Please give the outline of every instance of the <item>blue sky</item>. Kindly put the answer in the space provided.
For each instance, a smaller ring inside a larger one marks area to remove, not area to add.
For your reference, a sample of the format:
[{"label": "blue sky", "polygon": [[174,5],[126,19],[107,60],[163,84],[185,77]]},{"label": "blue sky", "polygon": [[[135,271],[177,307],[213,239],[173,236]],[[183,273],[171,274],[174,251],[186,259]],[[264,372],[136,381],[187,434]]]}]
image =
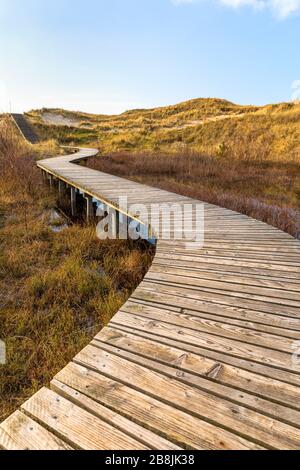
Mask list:
[{"label": "blue sky", "polygon": [[0,0],[0,111],[21,111],[41,107],[61,107],[98,113],[117,113],[132,108],[164,105],[198,97],[218,97],[245,104],[260,104],[290,100],[293,92],[292,83],[300,78],[300,0],[13,0]]}]

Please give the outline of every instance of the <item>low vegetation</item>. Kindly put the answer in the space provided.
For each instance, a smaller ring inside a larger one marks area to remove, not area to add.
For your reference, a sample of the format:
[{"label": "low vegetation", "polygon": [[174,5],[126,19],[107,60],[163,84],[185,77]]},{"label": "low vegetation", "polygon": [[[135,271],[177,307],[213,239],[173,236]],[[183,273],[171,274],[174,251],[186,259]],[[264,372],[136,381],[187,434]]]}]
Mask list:
[{"label": "low vegetation", "polygon": [[51,212],[56,203],[55,196],[42,182],[34,161],[44,153],[50,155],[58,150],[53,142],[33,147],[19,138],[6,119],[0,122],[0,333],[0,338],[5,341],[7,349],[7,364],[0,366],[0,422],[43,385],[48,383],[56,373],[70,361],[110,319],[140,282],[151,262],[153,252],[144,246],[125,241],[101,242],[97,239],[94,227],[75,224],[61,231],[54,230],[51,221]]}]

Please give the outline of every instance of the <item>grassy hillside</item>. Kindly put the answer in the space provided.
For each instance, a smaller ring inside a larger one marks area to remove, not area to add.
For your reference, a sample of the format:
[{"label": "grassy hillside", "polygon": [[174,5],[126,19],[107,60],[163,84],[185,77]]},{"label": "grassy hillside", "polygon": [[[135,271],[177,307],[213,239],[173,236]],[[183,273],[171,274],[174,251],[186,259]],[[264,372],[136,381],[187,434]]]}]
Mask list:
[{"label": "grassy hillside", "polygon": [[38,129],[43,138],[53,138],[64,144],[87,145],[97,145],[104,153],[122,151],[156,151],[181,152],[187,149],[216,156],[239,157],[288,160],[298,159],[300,155],[300,103],[284,103],[259,107],[237,105],[224,100],[214,99],[196,99],[168,107],[127,111],[123,114],[110,116],[71,112],[59,109],[31,111],[28,116]]}]

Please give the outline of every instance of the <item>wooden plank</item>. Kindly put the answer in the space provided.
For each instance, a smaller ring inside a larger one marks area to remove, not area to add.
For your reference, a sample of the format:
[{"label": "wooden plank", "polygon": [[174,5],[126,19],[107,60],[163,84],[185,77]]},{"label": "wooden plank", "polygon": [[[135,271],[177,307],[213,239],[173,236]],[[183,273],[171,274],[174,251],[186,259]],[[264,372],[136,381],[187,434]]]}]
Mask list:
[{"label": "wooden plank", "polygon": [[270,302],[277,303],[279,298],[284,303],[283,299],[295,301],[300,303],[300,293],[295,291],[290,291],[286,289],[279,288],[275,289],[267,286],[251,286],[251,285],[239,282],[235,279],[237,281],[232,284],[228,278],[221,280],[215,279],[206,279],[205,276],[201,278],[201,273],[189,272],[174,268],[165,269],[152,266],[151,269],[145,277],[146,280],[156,281],[156,280],[174,284],[188,285],[190,287],[209,287],[207,288],[228,291],[234,291],[240,293],[252,294],[257,296],[270,298]]},{"label": "wooden plank", "polygon": [[179,327],[191,329],[198,331],[240,341],[247,343],[293,354],[294,350],[293,346],[296,340],[258,331],[256,329],[246,328],[222,322],[220,319],[216,321],[209,320],[193,313],[183,312],[176,312],[168,310],[163,310],[150,306],[146,309],[142,306],[137,305],[129,307],[128,306],[122,307],[120,311],[127,313],[132,313],[150,320],[162,321]]},{"label": "wooden plank", "polygon": [[173,250],[165,250],[159,249],[159,254],[172,260],[189,261],[192,257],[194,260],[194,264],[197,260],[197,262],[204,262],[208,264],[222,264],[222,266],[230,266],[234,265],[235,267],[256,268],[263,269],[267,273],[275,270],[284,272],[297,274],[299,279],[300,268],[296,265],[295,267],[291,262],[291,265],[272,262],[273,263],[268,263],[251,261],[247,260],[230,258],[221,257],[197,256],[196,253],[184,254],[174,254]]},{"label": "wooden plank", "polygon": [[202,258],[200,263],[196,263],[193,261],[193,257],[186,256],[186,260],[182,260],[174,256],[170,258],[170,256],[160,254],[159,249],[156,250],[155,263],[157,262],[162,265],[182,267],[190,269],[195,268],[220,273],[224,273],[225,277],[227,273],[236,275],[249,276],[260,279],[272,280],[276,281],[278,280],[284,283],[286,282],[296,284],[300,284],[299,277],[296,273],[284,272],[277,270],[267,271],[266,269],[254,268],[250,268],[247,266],[239,267],[234,264],[230,265],[226,265],[226,269],[221,263],[205,263]]},{"label": "wooden plank", "polygon": [[146,428],[141,426],[95,401],[74,389],[54,379],[51,383],[51,389],[60,395],[79,406],[90,413],[91,413],[132,437],[152,449],[161,450],[180,450],[181,448],[175,444],[150,431]]},{"label": "wooden plank", "polygon": [[[278,265],[299,266],[299,253],[289,253],[288,260],[287,259],[286,253],[270,252],[266,250],[260,252],[256,251],[249,252],[244,249],[243,251],[232,251],[234,250],[229,248],[226,250],[221,248],[217,249],[208,249],[204,242],[204,246],[197,249],[193,250],[196,256],[206,256],[212,258],[233,260],[235,259],[245,261],[245,262],[249,260],[259,262],[264,262],[269,261]],[[171,254],[186,255],[191,254],[192,248],[188,250],[184,245],[180,248],[176,246],[172,247]],[[164,245],[163,249],[159,244],[161,253],[165,252],[169,253],[170,249],[170,245]],[[205,230],[205,234],[206,240],[209,235]]]},{"label": "wooden plank", "polygon": [[[108,330],[106,329],[91,344],[104,350],[120,356],[131,361],[175,379],[226,400],[248,408],[296,427],[300,426],[300,411],[271,402],[263,398],[250,394],[248,390],[242,392],[225,384],[218,383],[217,377],[222,372],[223,365],[219,363],[213,363],[209,371],[204,374],[196,373],[187,366],[181,366],[182,362],[188,354],[182,351],[181,357],[177,357],[178,364],[174,359],[173,363],[169,363],[164,359],[165,353],[162,346],[157,343],[153,342],[146,344],[145,339],[136,337],[120,330],[112,329]],[[152,346],[153,351],[149,350]]]},{"label": "wooden plank", "polygon": [[187,328],[219,337],[231,339],[249,344],[260,346],[274,350],[285,352],[293,354],[294,350],[293,345],[295,344],[295,340],[260,332],[256,330],[240,327],[219,321],[214,321],[203,318],[200,316],[185,312],[177,313],[163,309],[159,309],[152,307],[148,308],[146,312],[144,308],[137,307],[133,309],[128,307],[124,308],[122,307],[120,311],[126,313],[132,313],[150,320],[160,321],[183,328]]},{"label": "wooden plank", "polygon": [[76,448],[83,450],[147,450],[146,446],[100,419],[53,392],[44,387],[20,408],[27,414],[40,422],[45,427],[53,432]]},{"label": "wooden plank", "polygon": [[0,448],[7,450],[70,450],[73,448],[50,432],[35,421],[19,411],[17,411],[0,425]]},{"label": "wooden plank", "polygon": [[[185,349],[181,349],[179,345],[171,346],[160,342],[160,337],[148,337],[142,336],[135,330],[107,327],[96,336],[95,341],[108,342],[111,344],[126,350],[140,354],[140,355],[181,370],[187,371],[210,379],[218,383],[230,386],[236,390],[249,392],[256,396],[270,399],[271,403],[277,402],[289,407],[300,410],[300,388],[278,380],[271,379],[262,375],[233,366],[229,364],[223,363],[189,351]],[[244,395],[238,398],[243,399]],[[183,376],[178,373],[178,377]],[[119,354],[123,354],[122,350]]]},{"label": "wooden plank", "polygon": [[191,310],[197,312],[219,315],[221,317],[236,318],[242,320],[274,326],[279,328],[283,328],[299,330],[299,318],[275,314],[271,312],[265,312],[243,308],[211,302],[198,298],[163,292],[163,295],[159,289],[155,290],[147,288],[144,288],[144,284],[141,284],[132,295],[131,300],[135,302],[146,302],[150,304],[156,304],[157,307],[161,307],[167,309],[170,307],[177,307],[183,312]]},{"label": "wooden plank", "polygon": [[175,380],[119,357],[89,345],[75,358],[75,362],[113,378],[125,384],[130,385],[134,376],[134,385],[137,390],[147,393],[151,396],[158,396],[160,400],[182,411],[187,411],[202,419],[235,433],[260,445],[280,449],[297,449],[300,445],[300,430],[293,427],[240,406],[221,399]]},{"label": "wooden plank", "polygon": [[210,349],[222,352],[230,355],[247,359],[252,361],[299,374],[300,370],[300,365],[292,363],[292,358],[290,354],[277,351],[250,344],[246,344],[237,340],[228,341],[228,339],[220,337],[215,337],[214,335],[186,328],[181,328],[173,324],[144,318],[134,314],[128,314],[124,312],[119,312],[113,319],[111,325],[120,325],[129,326],[135,329],[151,332],[157,335],[173,338],[183,343],[201,346]]},{"label": "wooden plank", "polygon": [[[232,305],[232,301],[237,301],[240,305],[243,301],[243,306],[247,306],[249,309],[253,304],[253,309],[257,309],[261,308],[264,312],[271,306],[274,313],[279,312],[279,306],[281,309],[282,313],[297,313],[300,303],[296,300],[290,300],[280,297],[275,297],[242,292],[238,288],[230,290],[214,287],[201,286],[201,282],[198,286],[194,286],[192,282],[183,283],[181,282],[172,282],[169,280],[163,280],[147,278],[143,281],[143,286],[152,288],[158,286],[163,286],[162,289],[166,288],[172,293],[188,293],[188,295],[198,295],[210,301],[212,298],[217,300],[221,303]],[[150,273],[149,277],[154,277]],[[222,287],[225,286],[221,282]]]},{"label": "wooden plank", "polygon": [[218,290],[214,292],[207,289],[202,289],[198,288],[197,290],[190,289],[188,285],[182,286],[173,286],[157,282],[143,281],[139,288],[141,289],[158,292],[164,297],[164,294],[180,296],[190,299],[200,300],[216,304],[237,308],[245,309],[273,314],[289,316],[290,317],[299,318],[299,307],[296,305],[292,306],[288,305],[282,305],[278,302],[269,302],[265,299],[251,298],[245,294],[242,296],[236,296],[234,292],[229,293]]},{"label": "wooden plank", "polygon": [[200,449],[220,450],[233,449],[240,450],[261,448],[260,446],[197,418],[188,412],[184,412],[160,401],[160,399],[145,394],[132,387],[114,379],[82,365],[73,363],[69,363],[67,367],[58,373],[55,379],[86,395],[95,401],[104,405],[141,425],[146,425],[148,429],[181,446],[188,449]]},{"label": "wooden plank", "polygon": [[169,346],[174,346],[175,348],[184,349],[187,353],[191,352],[224,364],[232,366],[239,369],[261,375],[273,380],[282,382],[296,387],[300,387],[300,376],[296,374],[275,368],[267,364],[261,364],[236,356],[232,356],[229,354],[212,349],[208,349],[200,345],[195,345],[181,342],[179,339],[175,339],[169,336],[161,336],[149,331],[140,329],[134,329],[132,326],[128,327],[124,325],[115,324],[111,322],[111,326],[147,339],[158,341],[163,344]]},{"label": "wooden plank", "polygon": [[[266,333],[276,337],[289,338],[295,341],[300,339],[300,321],[298,326],[298,330],[294,329],[286,328],[285,318],[283,319],[281,327],[259,323],[259,321],[254,322],[248,320],[247,316],[240,316],[240,320],[237,314],[236,317],[210,313],[212,312],[199,311],[186,308],[181,308],[178,306],[172,306],[164,304],[157,304],[154,302],[131,299],[120,309],[128,313],[136,313],[143,312],[151,317],[151,312],[156,312],[163,314],[180,316],[193,319],[197,322],[204,320],[236,326],[243,328],[246,332],[250,331]],[[173,321],[177,321],[173,317]]]},{"label": "wooden plank", "polygon": [[161,272],[168,274],[172,274],[177,276],[184,275],[191,277],[213,281],[220,281],[227,283],[245,286],[254,287],[268,288],[279,291],[279,293],[284,292],[290,293],[294,292],[299,293],[300,282],[290,282],[286,279],[282,278],[278,278],[248,274],[236,273],[232,272],[209,269],[201,264],[200,265],[186,266],[182,267],[175,262],[173,263],[163,263],[156,258],[155,258],[151,268],[151,273]]}]

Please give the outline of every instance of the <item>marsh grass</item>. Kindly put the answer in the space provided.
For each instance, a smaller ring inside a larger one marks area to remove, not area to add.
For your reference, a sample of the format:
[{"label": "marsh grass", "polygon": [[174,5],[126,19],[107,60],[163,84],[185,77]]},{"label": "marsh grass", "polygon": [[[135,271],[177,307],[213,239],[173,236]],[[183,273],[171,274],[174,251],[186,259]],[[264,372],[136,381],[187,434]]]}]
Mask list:
[{"label": "marsh grass", "polygon": [[0,422],[43,385],[48,384],[55,374],[70,361],[113,316],[142,279],[152,259],[153,251],[142,244],[120,241],[99,242],[94,227],[75,224],[58,233],[54,233],[49,222],[49,215],[55,204],[55,193],[51,193],[43,184],[35,163],[36,158],[40,158],[40,149],[26,144],[17,136],[8,123],[0,125],[0,315],[0,338],[7,343],[7,364],[0,367]]}]

